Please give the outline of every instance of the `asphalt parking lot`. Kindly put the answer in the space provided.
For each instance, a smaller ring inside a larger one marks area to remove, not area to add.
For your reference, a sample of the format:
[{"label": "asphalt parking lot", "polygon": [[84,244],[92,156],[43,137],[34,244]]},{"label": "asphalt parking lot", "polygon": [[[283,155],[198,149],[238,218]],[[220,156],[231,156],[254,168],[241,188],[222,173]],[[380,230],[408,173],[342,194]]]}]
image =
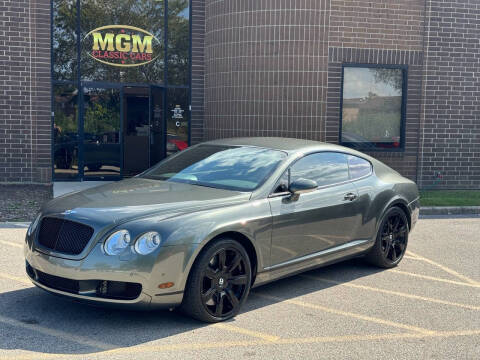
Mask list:
[{"label": "asphalt parking lot", "polygon": [[375,359],[480,359],[480,218],[456,218],[452,219],[421,219],[410,236],[407,256],[395,270],[381,270],[365,265],[361,260],[354,260],[312,271],[254,289],[241,314],[228,323],[206,325],[169,311],[145,313],[93,308],[56,297],[34,287],[24,273],[23,240],[26,229],[0,229],[0,359],[47,359],[51,358],[112,359],[172,359],[218,359],[288,359],[301,358],[324,359],[354,358]]}]

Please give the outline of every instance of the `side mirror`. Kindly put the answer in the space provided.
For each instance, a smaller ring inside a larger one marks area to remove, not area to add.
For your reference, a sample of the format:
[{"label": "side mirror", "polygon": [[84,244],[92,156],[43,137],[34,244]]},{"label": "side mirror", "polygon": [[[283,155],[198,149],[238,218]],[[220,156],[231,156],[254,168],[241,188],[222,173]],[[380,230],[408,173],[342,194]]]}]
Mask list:
[{"label": "side mirror", "polygon": [[309,179],[299,178],[291,183],[289,187],[289,191],[294,195],[306,193],[314,191],[317,189],[318,185],[315,181]]}]

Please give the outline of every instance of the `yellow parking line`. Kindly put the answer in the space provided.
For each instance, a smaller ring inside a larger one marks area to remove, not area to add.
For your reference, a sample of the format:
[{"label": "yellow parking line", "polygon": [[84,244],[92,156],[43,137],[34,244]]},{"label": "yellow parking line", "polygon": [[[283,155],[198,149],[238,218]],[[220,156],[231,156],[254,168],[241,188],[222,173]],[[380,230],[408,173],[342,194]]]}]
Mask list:
[{"label": "yellow parking line", "polygon": [[291,304],[303,307],[322,311],[334,314],[358,319],[375,323],[417,332],[424,334],[430,334],[434,332],[428,329],[400,323],[388,320],[355,313],[340,310],[306,302],[301,300],[289,299],[282,298],[268,295],[259,294],[255,292],[251,294],[267,299]]},{"label": "yellow parking line", "polygon": [[454,306],[468,309],[473,310],[480,310],[480,306],[476,306],[467,304],[452,302],[439,299],[431,298],[400,292],[384,289],[362,285],[349,283],[340,282],[324,278],[307,275],[302,275],[302,277],[310,279],[338,285],[348,287],[360,289],[392,295],[418,300],[446,305]]},{"label": "yellow parking line", "polygon": [[0,273],[0,278],[2,278],[19,282],[24,284],[33,286],[32,282],[27,278],[25,277],[19,277],[11,275],[4,273]]},{"label": "yellow parking line", "polygon": [[470,287],[479,288],[480,288],[480,285],[470,284],[471,283],[462,282],[446,279],[440,278],[424,275],[407,272],[394,269],[391,269],[387,271],[408,276],[415,277],[423,279],[441,282],[457,285]]},{"label": "yellow parking line", "polygon": [[14,242],[9,242],[1,240],[0,239],[0,244],[2,244],[10,246],[19,248],[23,249],[25,247],[23,246],[25,245]]},{"label": "yellow parking line", "polygon": [[412,256],[404,255],[403,258],[408,259],[415,260],[419,260],[419,258]]},{"label": "yellow parking line", "polygon": [[[411,339],[440,338],[444,338],[466,336],[475,336],[480,335],[480,330],[462,330],[458,331],[438,331],[427,334],[417,333],[400,333],[382,334],[360,335],[331,336],[323,337],[289,338],[283,338],[276,341],[268,341],[264,340],[248,341],[217,342],[197,343],[187,343],[156,345],[140,345],[124,348],[120,348],[94,353],[95,357],[117,354],[130,354],[151,353],[153,354],[168,351],[181,351],[202,350],[239,347],[247,347],[277,345],[312,344],[342,342],[388,340]],[[69,358],[67,359],[85,358],[87,354],[57,354],[35,353],[29,353],[22,355],[15,354],[2,359],[28,360],[42,359]]]},{"label": "yellow parking line", "polygon": [[7,324],[14,327],[20,327],[46,335],[77,343],[86,346],[91,347],[102,350],[109,350],[115,348],[115,345],[108,344],[82,336],[53,329],[49,328],[36,324],[29,324],[13,319],[0,315],[0,322]]},{"label": "yellow parking line", "polygon": [[224,323],[218,323],[213,325],[213,327],[226,330],[229,331],[247,335],[258,338],[268,341],[276,341],[280,339],[280,337],[260,332],[254,331]]},{"label": "yellow parking line", "polygon": [[406,252],[410,255],[416,256],[418,259],[428,263],[437,267],[448,273],[449,273],[471,284],[478,285],[480,285],[480,283],[466,276],[459,273],[458,272],[447,267],[434,261],[424,257],[420,255],[418,255],[410,251]]}]

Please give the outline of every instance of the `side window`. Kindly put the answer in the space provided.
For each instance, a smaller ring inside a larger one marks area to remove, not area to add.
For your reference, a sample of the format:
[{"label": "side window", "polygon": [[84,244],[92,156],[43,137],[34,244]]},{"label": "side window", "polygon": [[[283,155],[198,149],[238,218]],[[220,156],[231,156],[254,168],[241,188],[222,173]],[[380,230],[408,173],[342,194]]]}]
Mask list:
[{"label": "side window", "polygon": [[324,186],[343,182],[349,180],[349,176],[347,159],[347,155],[341,153],[327,152],[308,155],[295,163],[291,168],[290,182],[292,182],[299,178],[303,178],[313,180],[317,182],[318,186]]},{"label": "side window", "polygon": [[354,180],[365,176],[371,173],[371,165],[368,161],[361,158],[355,156],[349,155],[348,158],[348,163],[350,174],[350,179]]}]

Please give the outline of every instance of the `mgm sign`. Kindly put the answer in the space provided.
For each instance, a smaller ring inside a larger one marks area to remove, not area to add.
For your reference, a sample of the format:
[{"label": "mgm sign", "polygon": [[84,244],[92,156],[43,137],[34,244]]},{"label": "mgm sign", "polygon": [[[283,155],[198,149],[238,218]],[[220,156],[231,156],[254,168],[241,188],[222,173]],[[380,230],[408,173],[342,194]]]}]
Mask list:
[{"label": "mgm sign", "polygon": [[83,40],[86,44],[88,55],[97,61],[108,65],[122,67],[131,67],[145,65],[155,60],[160,54],[160,42],[154,35],[147,31],[136,27],[125,25],[109,25],[97,28],[89,32]]}]

